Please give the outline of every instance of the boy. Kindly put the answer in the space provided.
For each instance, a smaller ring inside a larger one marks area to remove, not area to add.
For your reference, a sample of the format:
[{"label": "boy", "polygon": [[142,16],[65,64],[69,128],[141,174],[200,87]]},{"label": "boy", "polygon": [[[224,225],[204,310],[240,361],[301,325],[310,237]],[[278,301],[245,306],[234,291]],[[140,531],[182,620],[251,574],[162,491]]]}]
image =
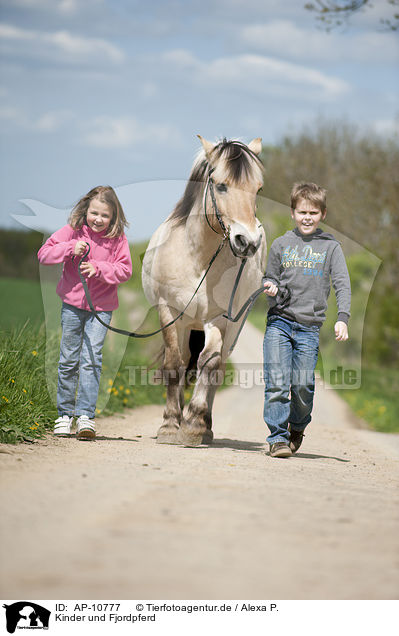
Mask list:
[{"label": "boy", "polygon": [[344,256],[339,242],[331,235],[317,228],[326,215],[326,191],[313,183],[294,184],[291,194],[291,214],[296,227],[275,240],[271,247],[264,281],[265,293],[271,297],[264,343],[264,372],[265,388],[264,419],[270,431],[268,439],[271,457],[289,457],[298,450],[301,445],[305,429],[311,420],[315,384],[314,373],[318,355],[320,326],[324,323],[331,277],[338,303],[338,317],[335,327],[336,340],[343,341],[348,339],[348,321],[350,314],[350,280]]}]

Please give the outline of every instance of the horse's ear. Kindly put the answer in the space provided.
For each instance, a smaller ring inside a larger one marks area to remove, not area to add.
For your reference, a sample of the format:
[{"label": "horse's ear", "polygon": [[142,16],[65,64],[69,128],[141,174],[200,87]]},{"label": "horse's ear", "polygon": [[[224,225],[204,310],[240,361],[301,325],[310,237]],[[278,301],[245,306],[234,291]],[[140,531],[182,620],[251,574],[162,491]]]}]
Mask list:
[{"label": "horse's ear", "polygon": [[248,147],[254,154],[259,155],[262,149],[262,139],[260,137],[253,139],[248,145]]},{"label": "horse's ear", "polygon": [[200,135],[198,134],[197,136],[200,140],[203,147],[208,158],[209,158],[210,154],[214,148],[216,144],[213,143],[205,139]]}]

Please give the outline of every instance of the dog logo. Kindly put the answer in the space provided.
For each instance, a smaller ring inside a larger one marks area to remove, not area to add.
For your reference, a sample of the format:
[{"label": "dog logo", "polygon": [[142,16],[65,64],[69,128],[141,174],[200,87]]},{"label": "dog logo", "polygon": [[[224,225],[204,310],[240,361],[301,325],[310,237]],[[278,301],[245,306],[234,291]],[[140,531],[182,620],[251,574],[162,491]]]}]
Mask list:
[{"label": "dog logo", "polygon": [[14,633],[16,629],[48,629],[49,621],[51,612],[45,608],[35,603],[28,601],[21,601],[8,605],[4,604],[3,606],[6,611],[6,622],[7,630],[10,634]]}]

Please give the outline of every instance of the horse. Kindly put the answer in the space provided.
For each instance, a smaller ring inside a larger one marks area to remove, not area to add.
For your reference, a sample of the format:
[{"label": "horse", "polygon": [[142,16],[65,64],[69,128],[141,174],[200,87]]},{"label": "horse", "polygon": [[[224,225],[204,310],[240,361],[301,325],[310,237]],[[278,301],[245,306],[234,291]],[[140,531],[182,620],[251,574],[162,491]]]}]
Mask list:
[{"label": "horse", "polygon": [[[216,389],[223,382],[226,361],[239,329],[239,324],[229,321],[225,315],[242,258],[247,260],[234,296],[233,310],[241,306],[252,292],[260,286],[266,259],[266,239],[264,230],[256,216],[256,196],[263,184],[263,166],[259,156],[261,149],[261,138],[254,139],[248,145],[236,140],[209,141],[198,135],[202,146],[195,160],[183,195],[172,212],[153,234],[143,259],[142,282],[145,295],[150,304],[157,308],[164,341],[162,373],[167,392],[162,424],[157,433],[157,442],[193,446],[212,444],[212,409]],[[184,410],[184,392],[187,370],[196,366],[196,382],[188,407]]]}]

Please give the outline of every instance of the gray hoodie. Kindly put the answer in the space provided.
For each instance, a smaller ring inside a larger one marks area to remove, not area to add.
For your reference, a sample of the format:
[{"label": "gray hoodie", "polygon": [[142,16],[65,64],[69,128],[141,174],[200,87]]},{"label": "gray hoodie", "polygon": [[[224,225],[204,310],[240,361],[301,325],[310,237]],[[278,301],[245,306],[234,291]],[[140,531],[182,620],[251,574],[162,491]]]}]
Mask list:
[{"label": "gray hoodie", "polygon": [[330,288],[330,275],[336,296],[338,308],[338,319],[348,323],[350,312],[351,291],[349,275],[341,245],[334,236],[318,228],[312,235],[303,236],[296,227],[274,241],[270,250],[266,271],[263,281],[270,280],[278,286],[279,291],[276,297],[268,297],[270,306],[269,315],[276,314],[301,324],[321,326],[324,322]]}]

